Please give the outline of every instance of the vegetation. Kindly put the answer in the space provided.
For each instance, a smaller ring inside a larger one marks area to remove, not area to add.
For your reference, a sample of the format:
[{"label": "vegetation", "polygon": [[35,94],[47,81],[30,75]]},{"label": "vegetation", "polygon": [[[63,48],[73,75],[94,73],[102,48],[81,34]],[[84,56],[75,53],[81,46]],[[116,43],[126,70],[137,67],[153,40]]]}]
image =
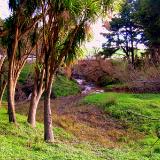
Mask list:
[{"label": "vegetation", "polygon": [[15,92],[18,79],[22,69],[28,57],[35,51],[36,61],[34,77],[34,81],[33,92],[31,97],[29,114],[28,115],[28,122],[35,128],[36,111],[37,111],[38,104],[44,91],[44,105],[47,107],[44,107],[45,112],[44,117],[44,139],[48,142],[53,142],[54,137],[52,130],[52,124],[50,102],[51,93],[53,81],[56,71],[63,63],[67,63],[77,57],[77,53],[83,41],[87,40],[87,26],[89,26],[89,23],[94,22],[101,11],[106,9],[107,5],[109,6],[110,3],[103,1],[98,0],[96,1],[88,0],[90,1],[82,1],[79,3],[76,1],[32,1],[21,1],[9,0],[9,7],[11,10],[12,14],[5,20],[2,31],[0,32],[0,36],[2,39],[3,45],[7,48],[8,64],[8,108],[9,122],[13,122],[16,123],[15,100]]},{"label": "vegetation", "polygon": [[52,89],[55,96],[58,97],[73,95],[80,93],[80,89],[77,83],[78,82],[76,82],[72,80],[70,80],[64,76],[58,75],[56,78],[56,80],[53,86],[53,89]]},{"label": "vegetation", "polygon": [[137,94],[117,93],[113,93],[111,92],[109,93],[95,94],[85,97],[84,102],[90,104],[94,104],[98,106],[103,108],[106,112],[110,113],[113,117],[123,120],[132,124],[132,126],[135,125],[136,129],[138,129],[149,134],[150,133],[155,133],[156,131],[156,126],[157,128],[159,124],[160,112],[159,113],[160,105],[160,95],[158,94]]},{"label": "vegetation", "polygon": [[[88,149],[84,151],[81,147],[77,145],[77,146],[73,144],[65,143],[68,138],[71,139],[74,137],[68,133],[67,133],[61,128],[55,127],[54,130],[56,139],[57,139],[55,144],[47,144],[43,142],[43,137],[42,139],[43,131],[43,125],[41,124],[37,124],[37,127],[34,129],[30,127],[30,125],[25,122],[26,118],[22,116],[18,115],[19,125],[9,124],[8,126],[7,121],[7,117],[6,110],[2,109],[0,111],[1,116],[0,127],[1,132],[0,133],[0,137],[1,143],[0,150],[2,154],[0,155],[0,159],[4,160],[7,159],[22,159],[26,160],[31,159],[37,159],[41,160],[48,159],[54,159],[56,160],[61,159],[65,160],[69,159],[73,160],[77,159],[78,160],[80,159],[85,160],[90,159],[97,160],[96,154],[89,148],[85,148]],[[87,147],[87,143],[86,146]]]},{"label": "vegetation", "polygon": [[[144,59],[155,64],[159,64],[159,33],[159,27],[160,29],[159,20],[159,16],[160,18],[159,11],[159,1],[147,0],[148,1],[142,0],[125,0],[120,11],[116,14],[111,17],[111,21],[107,22],[110,24],[106,25],[105,24],[106,29],[110,32],[104,33],[103,34],[104,36],[107,40],[107,42],[103,44],[103,52],[100,52],[100,55],[107,57],[105,58],[110,57],[114,54],[118,54],[117,50],[121,49],[125,55],[124,57],[128,60],[129,64],[131,62],[133,67],[137,67],[140,59],[144,62]],[[140,54],[138,54],[138,50],[139,50],[143,47],[145,51]]]},{"label": "vegetation", "polygon": [[[91,160],[160,160],[160,111],[160,69],[160,0],[154,0],[60,0],[56,1],[50,0],[9,0],[8,4],[11,14],[4,20],[0,19],[0,118],[0,139],[1,143],[0,150],[1,152],[0,159],[36,159]],[[85,42],[91,39],[91,25],[99,19],[103,19],[104,25],[108,31],[101,34],[106,38],[107,42],[102,46],[103,51],[99,53],[100,50],[93,47],[95,51],[94,58],[90,58],[80,61],[76,66],[74,62],[83,55],[83,51],[81,48]],[[7,103],[6,110],[1,103],[3,94]],[[72,79],[71,74],[79,79],[80,86]],[[28,57],[33,57],[32,61],[27,64]],[[103,92],[103,90],[116,91],[118,92]],[[60,73],[61,68],[66,76]],[[24,102],[18,101],[21,96]],[[85,89],[82,93],[80,88]],[[118,58],[112,55],[117,54]],[[73,74],[71,67],[74,67]],[[55,112],[52,116],[52,110]],[[15,113],[18,112],[24,116]],[[54,122],[54,128],[51,126]]]},{"label": "vegetation", "polygon": [[114,17],[113,17],[111,22],[110,23],[110,29],[109,27],[110,33],[102,34],[106,37],[107,41],[107,42],[103,44],[103,46],[104,52],[101,53],[107,57],[111,57],[117,50],[122,49],[125,54],[125,56],[130,63],[131,60],[131,62],[134,66],[135,60],[135,50],[136,50],[138,45],[141,44],[141,39],[140,41],[141,36],[143,36],[142,28],[136,23],[134,19],[135,18],[134,14],[135,15],[137,9],[135,3],[137,3],[133,0],[129,1],[126,1],[123,6],[122,10]]},{"label": "vegetation", "polygon": [[139,0],[138,3],[138,11],[136,15],[137,19],[137,20],[142,27],[143,25],[144,33],[144,37],[145,35],[143,42],[148,48],[150,50],[148,50],[151,56],[154,63],[159,63],[158,59],[159,55],[159,48],[160,40],[159,42],[160,31],[159,33],[160,26],[159,19],[160,15],[159,11],[160,7],[160,2],[157,0],[156,1],[150,0],[144,1],[146,0]]},{"label": "vegetation", "polygon": [[48,144],[44,143],[43,138],[43,125],[37,122],[37,127],[33,129],[26,121],[26,117],[17,115],[18,119],[18,125],[10,124],[7,123],[7,117],[6,110],[2,108],[0,111],[1,116],[0,127],[1,132],[0,133],[1,144],[0,149],[2,153],[0,156],[1,159],[25,159],[23,160],[32,159],[41,159],[39,160],[48,159],[53,159],[57,160],[59,159],[88,160],[92,159],[99,160],[107,160],[111,159],[119,160],[123,159],[124,160],[137,160],[141,159],[150,160],[159,160],[159,142],[151,149],[152,144],[156,141],[156,136],[147,136],[142,139],[137,138],[137,142],[131,141],[126,137],[122,137],[117,143],[124,142],[126,143],[120,147],[116,148],[107,148],[102,146],[96,145],[86,141],[80,141],[72,134],[59,127],[54,127],[54,131],[56,140],[54,144]]},{"label": "vegetation", "polygon": [[[65,75],[57,75],[56,78],[55,82],[52,88],[52,91],[55,97],[60,97],[72,95],[78,94],[80,92],[80,88],[77,83],[73,80],[68,79]],[[32,64],[26,63],[23,69],[22,70],[22,71],[19,78],[19,83],[22,83],[20,84],[25,85],[25,82],[28,80],[33,81],[33,76],[34,76],[33,72],[34,64]],[[31,85],[33,85],[32,83]]]},{"label": "vegetation", "polygon": [[[157,140],[159,136],[158,131],[159,133],[159,121],[160,115],[159,111],[160,107],[160,95],[158,94],[135,94],[119,93],[107,92],[109,93],[93,94],[92,94],[84,98],[83,102],[87,104],[93,104],[105,110],[105,112],[116,118],[120,120],[130,128],[132,128],[141,132],[144,134],[143,138],[137,140],[136,144],[131,144],[132,147],[136,148],[140,147],[142,151],[143,152],[147,152],[144,154],[148,155],[149,149],[151,153],[152,151],[156,153],[159,149],[158,150],[160,141],[154,146],[154,144]],[[157,159],[159,159],[158,156]]]}]

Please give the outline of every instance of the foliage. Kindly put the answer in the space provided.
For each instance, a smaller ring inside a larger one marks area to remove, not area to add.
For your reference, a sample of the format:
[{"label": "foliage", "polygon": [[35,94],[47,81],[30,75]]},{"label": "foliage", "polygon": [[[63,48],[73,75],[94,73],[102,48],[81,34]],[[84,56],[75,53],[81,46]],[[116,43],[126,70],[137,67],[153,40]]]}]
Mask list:
[{"label": "foliage", "polygon": [[160,1],[158,0],[139,0],[138,3],[138,13],[136,14],[138,22],[143,26],[146,40],[145,43],[148,46],[153,46],[155,47],[160,45],[160,21],[159,23],[160,15],[160,11],[159,13],[160,7]]},{"label": "foliage", "polygon": [[103,49],[104,51],[100,53],[106,57],[111,57],[117,50],[122,49],[125,54],[126,54],[126,58],[129,59],[131,58],[133,64],[134,58],[134,50],[137,49],[137,45],[140,44],[141,44],[141,38],[143,34],[142,29],[137,23],[135,20],[136,7],[135,2],[134,0],[130,1],[126,0],[126,1],[123,6],[121,11],[113,17],[110,23],[110,26],[109,33],[106,33],[102,34],[106,37],[107,41],[107,42],[103,44]]},{"label": "foliage", "polygon": [[154,0],[138,0],[138,11],[136,14],[137,22],[143,27],[144,31],[144,36],[143,43],[148,47],[148,51],[147,51],[151,58],[150,58],[153,63],[156,64],[158,63],[159,65],[159,60],[160,48],[159,50],[160,42],[160,20],[159,22],[160,16],[160,12],[159,14],[160,6],[160,1],[158,0],[152,1]]}]

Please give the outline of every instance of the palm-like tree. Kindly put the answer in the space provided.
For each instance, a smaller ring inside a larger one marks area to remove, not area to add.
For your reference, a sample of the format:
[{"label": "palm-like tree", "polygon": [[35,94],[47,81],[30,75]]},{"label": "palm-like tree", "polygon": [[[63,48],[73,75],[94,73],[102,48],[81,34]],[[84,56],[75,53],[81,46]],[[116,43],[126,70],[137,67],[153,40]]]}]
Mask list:
[{"label": "palm-like tree", "polygon": [[[40,43],[41,52],[42,52],[38,58],[38,63],[42,64],[41,70],[40,71],[37,64],[38,81],[40,77],[40,83],[37,83],[39,87],[35,87],[35,90],[43,89],[40,95],[41,96],[44,88],[44,139],[48,142],[52,142],[54,138],[52,130],[52,122],[50,102],[50,98],[52,85],[56,70],[58,69],[60,65],[66,61],[67,59],[70,60],[77,56],[77,51],[78,49],[86,38],[86,33],[85,26],[95,21],[97,17],[105,7],[103,9],[102,5],[105,6],[109,4],[111,0],[83,0],[79,1],[75,0],[55,0],[57,1],[49,0],[9,0],[9,5],[12,11],[12,15],[7,19],[5,23],[5,27],[4,32],[0,33],[0,37],[5,35],[7,39],[7,47],[8,59],[9,63],[8,82],[8,102],[9,122],[16,122],[15,111],[14,97],[16,84],[20,73],[25,63],[28,56],[31,52],[34,47],[38,48],[38,42],[34,43],[28,43],[31,33],[35,31],[37,27],[36,23],[41,20],[42,39],[42,43]],[[32,97],[34,100],[34,93]],[[31,114],[34,112],[31,110]]]},{"label": "palm-like tree", "polygon": [[38,4],[38,1],[20,0],[21,1],[14,0],[10,0],[9,2],[9,6],[12,12],[11,16],[5,21],[4,28],[6,32],[7,46],[7,51],[9,64],[8,81],[8,104],[9,122],[16,122],[15,109],[15,104],[14,99],[15,93],[15,89],[19,75],[25,63],[28,56],[31,52],[33,48],[29,42],[29,36],[30,32],[40,18],[40,16],[39,15],[33,16],[34,13],[37,8]]},{"label": "palm-like tree", "polygon": [[[45,14],[43,14],[43,48],[44,56],[44,60],[42,66],[43,70],[45,71],[45,75],[41,73],[41,85],[38,85],[42,88],[37,88],[37,93],[32,95],[34,100],[34,95],[37,95],[38,91],[39,90],[43,91],[44,86],[44,139],[49,142],[52,142],[54,138],[52,130],[52,122],[50,102],[50,98],[52,85],[55,73],[59,66],[67,60],[70,61],[77,56],[77,51],[81,45],[84,40],[85,42],[86,36],[86,24],[89,24],[95,21],[97,17],[102,10],[102,0],[83,0],[79,1],[75,0],[59,0],[57,1],[43,1],[42,6],[42,11],[43,13],[48,9],[47,15],[47,19]],[[30,110],[28,120],[34,127],[35,124],[35,119],[36,111],[38,103],[37,103],[41,98],[35,98],[37,102],[30,106]]]},{"label": "palm-like tree", "polygon": [[[50,98],[52,85],[54,76],[56,71],[61,64],[65,59],[65,57],[70,57],[74,55],[76,55],[76,49],[80,47],[81,43],[84,41],[86,36],[85,31],[85,25],[86,23],[90,23],[94,21],[101,8],[100,7],[100,1],[98,0],[97,1],[93,0],[83,0],[78,2],[75,0],[69,0],[71,1],[65,0],[60,0],[50,4],[52,9],[52,11],[49,16],[50,17],[54,18],[53,24],[48,26],[53,26],[53,28],[49,28],[52,32],[45,37],[48,45],[46,45],[45,64],[44,63],[45,69],[45,75],[44,108],[44,136],[45,140],[51,142],[53,141],[52,122],[50,102]],[[62,32],[65,28],[67,32],[65,36],[60,36]]]}]

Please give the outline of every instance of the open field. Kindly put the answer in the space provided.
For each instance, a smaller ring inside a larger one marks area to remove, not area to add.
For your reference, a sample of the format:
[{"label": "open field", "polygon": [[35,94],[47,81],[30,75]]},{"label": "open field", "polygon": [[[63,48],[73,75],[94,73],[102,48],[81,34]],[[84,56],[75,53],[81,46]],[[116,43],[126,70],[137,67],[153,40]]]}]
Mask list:
[{"label": "open field", "polygon": [[[92,157],[92,159],[108,160],[112,159],[117,160],[160,160],[160,143],[159,141],[153,146],[157,139],[155,131],[157,124],[158,126],[160,122],[148,120],[148,116],[151,119],[155,119],[159,118],[159,105],[160,101],[159,98],[160,94],[136,94],[114,93],[103,93],[101,94],[93,94],[86,97],[80,95],[74,96],[65,97],[56,99],[51,102],[52,106],[54,127],[56,127],[55,132],[57,134],[57,130],[60,137],[56,135],[56,143],[65,144],[70,147],[75,147],[79,146],[84,154],[87,154],[88,157],[83,157],[83,154],[81,158],[72,158],[77,160],[82,159],[86,160],[88,158]],[[27,115],[28,103],[22,104],[22,103],[17,105],[17,112]],[[37,115],[37,120],[42,123],[43,119],[43,102],[40,103]],[[71,153],[63,153],[62,160],[66,156],[68,160]],[[44,145],[41,138],[43,138],[42,135],[38,135],[41,140],[42,146]],[[42,133],[42,125],[38,123],[39,128]],[[51,147],[50,149],[54,151],[56,149]],[[35,151],[31,149],[34,155]],[[25,125],[23,123],[19,125]],[[27,119],[23,117],[24,120]],[[130,114],[134,113],[135,115]]]}]

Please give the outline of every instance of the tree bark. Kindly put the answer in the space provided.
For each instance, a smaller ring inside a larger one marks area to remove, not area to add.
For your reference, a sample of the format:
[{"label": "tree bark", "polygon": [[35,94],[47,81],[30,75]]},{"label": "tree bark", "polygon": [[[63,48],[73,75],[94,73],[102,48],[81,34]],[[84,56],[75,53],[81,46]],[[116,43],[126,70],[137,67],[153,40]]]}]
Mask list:
[{"label": "tree bark", "polygon": [[9,122],[11,122],[16,123],[16,119],[15,108],[15,102],[14,98],[15,94],[15,83],[13,79],[12,80],[12,76],[11,76],[9,77],[8,78],[8,108]]},{"label": "tree bark", "polygon": [[52,127],[52,119],[51,110],[50,101],[51,91],[52,85],[52,81],[51,79],[45,91],[44,100],[44,140],[49,143],[52,143],[54,140],[53,132]]},{"label": "tree bark", "polygon": [[36,126],[36,113],[39,101],[39,99],[37,97],[37,92],[35,88],[33,92],[32,93],[32,94],[29,110],[27,122],[28,120],[28,124],[29,122],[33,128],[34,127]]},{"label": "tree bark", "polygon": [[[1,71],[0,76],[0,86],[1,84],[0,89],[0,107],[1,107],[3,95],[6,88],[7,82],[4,77],[3,69],[4,67],[4,63],[6,56],[5,54],[1,59],[0,62],[0,73]],[[0,54],[4,54],[2,53],[1,52],[3,51],[0,50]]]},{"label": "tree bark", "polygon": [[2,86],[1,85],[0,96],[0,108],[2,104],[2,97],[3,99],[4,92],[6,88],[7,83],[4,79]]},{"label": "tree bark", "polygon": [[28,124],[29,122],[33,128],[34,127],[36,126],[36,115],[38,104],[42,95],[43,91],[42,92],[42,87],[38,93],[37,82],[35,82],[34,85],[32,94],[31,99],[29,110],[27,122],[28,120]]}]

